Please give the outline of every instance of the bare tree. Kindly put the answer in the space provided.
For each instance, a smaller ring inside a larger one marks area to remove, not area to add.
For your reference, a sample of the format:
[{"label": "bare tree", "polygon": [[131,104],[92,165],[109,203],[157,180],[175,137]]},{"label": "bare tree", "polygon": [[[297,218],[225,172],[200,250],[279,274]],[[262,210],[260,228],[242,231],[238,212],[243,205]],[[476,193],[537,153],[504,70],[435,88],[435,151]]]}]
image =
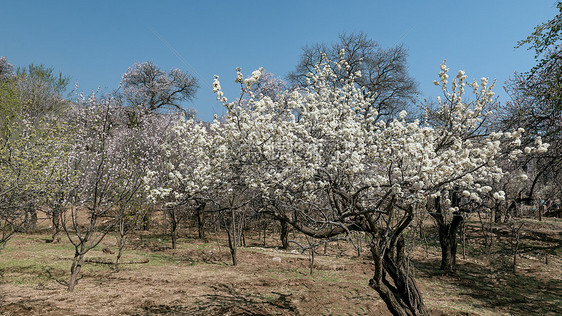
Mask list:
[{"label": "bare tree", "polygon": [[358,85],[365,88],[364,92],[366,96],[372,98],[371,107],[365,110],[364,115],[369,116],[376,112],[376,119],[385,116],[391,116],[406,108],[415,101],[417,86],[413,78],[408,75],[407,58],[407,50],[402,45],[386,49],[381,47],[378,43],[368,38],[365,33],[339,34],[339,41],[330,45],[319,43],[304,47],[299,63],[294,71],[288,75],[289,82],[299,87],[308,87],[311,75],[317,71],[313,68],[324,59],[324,55],[331,60],[339,60],[341,51],[346,51],[340,56],[347,61],[348,67],[333,69],[339,80],[334,80],[335,84],[342,84],[353,75],[360,72],[361,76],[355,80]]},{"label": "bare tree", "polygon": [[198,86],[197,80],[185,72],[179,69],[172,69],[167,73],[159,68],[151,61],[148,62],[136,63],[123,75],[121,84],[123,96],[130,105],[143,108],[150,112],[158,110],[165,107],[170,107],[188,113],[194,114],[183,107],[181,102],[193,100]]}]

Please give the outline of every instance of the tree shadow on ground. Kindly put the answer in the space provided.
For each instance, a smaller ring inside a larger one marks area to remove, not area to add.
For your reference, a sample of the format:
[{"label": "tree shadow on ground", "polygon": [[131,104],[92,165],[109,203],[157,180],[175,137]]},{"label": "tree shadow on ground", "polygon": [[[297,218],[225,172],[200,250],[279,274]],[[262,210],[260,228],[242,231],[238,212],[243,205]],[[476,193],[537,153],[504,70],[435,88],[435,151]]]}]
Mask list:
[{"label": "tree shadow on ground", "polygon": [[202,299],[196,305],[191,311],[197,314],[207,315],[211,314],[216,315],[222,315],[227,313],[231,315],[297,315],[298,311],[291,303],[290,294],[285,294],[277,292],[270,292],[270,295],[256,295],[240,292],[233,285],[223,284],[212,286],[214,293],[204,295]]},{"label": "tree shadow on ground", "polygon": [[224,284],[220,284],[212,286],[214,293],[204,295],[196,302],[188,306],[174,305],[176,306],[162,305],[143,306],[144,312],[136,315],[152,315],[156,314],[163,315],[232,315],[299,315],[297,309],[291,304],[290,295],[276,292],[271,292],[269,297],[249,294],[239,292],[232,286]]},{"label": "tree shadow on ground", "polygon": [[[51,267],[32,265],[27,265],[25,266],[15,266],[0,268],[0,280],[4,279],[3,278],[4,274],[9,273],[16,273],[35,277],[39,281],[44,280],[46,281],[51,280],[56,282],[62,285],[66,286],[68,284],[63,279],[66,275],[64,270],[56,269]],[[38,283],[42,284],[41,282]]]},{"label": "tree shadow on ground", "polygon": [[486,308],[505,310],[517,315],[562,315],[562,306],[561,302],[562,292],[562,284],[558,281],[553,279],[541,280],[533,276],[525,275],[526,271],[521,271],[517,274],[498,271],[494,273],[486,266],[469,262],[458,263],[456,272],[450,275],[438,270],[439,262],[427,260],[414,260],[413,262],[422,277],[431,278],[437,277],[445,278],[445,282],[454,284],[461,291],[460,296],[467,295],[482,303]]}]

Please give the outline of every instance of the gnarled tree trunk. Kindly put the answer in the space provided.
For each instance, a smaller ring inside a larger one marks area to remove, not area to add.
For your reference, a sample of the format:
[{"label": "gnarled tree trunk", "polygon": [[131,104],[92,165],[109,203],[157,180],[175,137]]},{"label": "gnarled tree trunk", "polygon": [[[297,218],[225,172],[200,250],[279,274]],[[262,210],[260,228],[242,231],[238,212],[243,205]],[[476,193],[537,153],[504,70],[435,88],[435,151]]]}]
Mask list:
[{"label": "gnarled tree trunk", "polygon": [[375,239],[371,244],[371,251],[375,265],[375,271],[374,276],[369,282],[369,286],[377,291],[393,315],[407,316],[422,315],[429,315],[422,298],[421,294],[405,260],[404,249],[404,238],[400,236],[395,244],[385,247],[385,238],[381,238],[377,243]]}]

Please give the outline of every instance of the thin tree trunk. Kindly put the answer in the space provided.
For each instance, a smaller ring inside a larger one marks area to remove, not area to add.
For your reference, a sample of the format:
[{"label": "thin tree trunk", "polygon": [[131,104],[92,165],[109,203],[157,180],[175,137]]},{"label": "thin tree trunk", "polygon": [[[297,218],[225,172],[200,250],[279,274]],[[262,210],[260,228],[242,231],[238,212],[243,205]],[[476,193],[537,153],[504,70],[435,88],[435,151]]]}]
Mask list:
[{"label": "thin tree trunk", "polygon": [[125,243],[123,238],[123,240],[119,243],[118,252],[118,253],[116,257],[115,267],[115,271],[119,271],[119,269],[120,259],[121,259]]},{"label": "thin tree trunk", "polygon": [[263,247],[267,246],[266,245],[266,241],[267,229],[268,224],[267,226],[267,221],[264,222],[263,233]]},{"label": "thin tree trunk", "polygon": [[461,229],[462,247],[463,258],[465,261],[466,257],[466,224],[463,220],[463,222],[460,228]]},{"label": "thin tree trunk", "polygon": [[57,208],[55,208],[52,213],[51,222],[53,232],[51,240],[51,243],[56,243],[60,242],[60,238],[59,235],[61,231],[61,210]]},{"label": "thin tree trunk", "polygon": [[517,263],[518,251],[520,240],[520,231],[524,224],[522,222],[517,229],[514,223],[512,229],[514,235],[515,241],[513,244],[513,274],[517,274]]},{"label": "thin tree trunk", "polygon": [[[176,228],[174,227],[172,229],[171,235],[172,249],[176,249],[176,230],[175,232]],[[174,222],[173,226],[175,226],[176,226]]]},{"label": "thin tree trunk", "polygon": [[500,209],[500,204],[498,204],[497,206],[496,204],[494,215],[494,222],[497,224],[501,222],[501,217],[502,213]]},{"label": "thin tree trunk", "polygon": [[84,255],[77,252],[76,251],[71,268],[71,274],[67,289],[70,293],[71,292],[73,291],[78,281],[78,277],[83,263]]},{"label": "thin tree trunk", "polygon": [[172,245],[172,249],[176,249],[177,228],[177,222],[175,210],[171,210],[169,213],[170,217],[170,234]]},{"label": "thin tree trunk", "polygon": [[227,227],[228,242],[232,260],[233,266],[237,266],[237,247],[238,245],[236,237],[237,237],[236,231],[235,212],[232,208],[231,211],[231,219],[230,226],[229,230]]},{"label": "thin tree trunk", "polygon": [[310,249],[310,268],[309,266],[310,270],[310,275],[314,274],[313,273],[314,263],[314,249],[312,246]]},{"label": "thin tree trunk", "polygon": [[119,271],[119,266],[125,244],[125,239],[127,231],[125,225],[124,221],[123,223],[123,218],[121,218],[121,221],[119,226],[119,230],[117,238],[118,253],[117,254],[115,264],[115,272]]},{"label": "thin tree trunk", "polygon": [[236,266],[237,264],[237,248],[235,244],[234,237],[230,231],[227,232],[228,238],[228,242],[232,260],[233,266]]},{"label": "thin tree trunk", "polygon": [[245,237],[246,227],[246,220],[244,216],[241,230],[241,235],[242,243],[243,247],[246,247],[246,241]]}]

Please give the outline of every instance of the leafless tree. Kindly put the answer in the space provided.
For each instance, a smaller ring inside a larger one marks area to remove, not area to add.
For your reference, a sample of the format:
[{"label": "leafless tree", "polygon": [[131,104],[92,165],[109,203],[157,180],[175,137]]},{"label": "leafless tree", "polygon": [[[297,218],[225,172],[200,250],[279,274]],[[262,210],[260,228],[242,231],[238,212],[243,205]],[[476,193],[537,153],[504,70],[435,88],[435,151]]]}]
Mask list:
[{"label": "leafless tree", "polygon": [[136,107],[140,107],[150,112],[158,110],[165,107],[170,107],[190,114],[182,105],[182,102],[193,100],[198,86],[197,80],[185,72],[179,69],[172,69],[167,73],[159,68],[151,61],[148,62],[136,63],[123,75],[121,84],[123,96],[130,105]]},{"label": "leafless tree", "polygon": [[349,68],[333,69],[340,79],[347,79],[353,74],[360,72],[362,76],[356,80],[358,85],[365,87],[365,94],[373,99],[372,105],[363,115],[372,115],[373,110],[377,110],[376,119],[385,116],[391,116],[406,108],[415,101],[417,90],[417,83],[408,75],[407,56],[407,50],[402,45],[386,49],[381,47],[378,43],[368,38],[365,33],[339,34],[339,41],[330,45],[323,43],[319,43],[304,47],[299,63],[294,71],[288,75],[289,82],[298,87],[305,87],[309,85],[307,79],[310,78],[310,74],[315,72],[314,67],[322,61],[324,55],[331,60],[339,60],[341,50],[345,53],[342,57],[348,62]]}]

